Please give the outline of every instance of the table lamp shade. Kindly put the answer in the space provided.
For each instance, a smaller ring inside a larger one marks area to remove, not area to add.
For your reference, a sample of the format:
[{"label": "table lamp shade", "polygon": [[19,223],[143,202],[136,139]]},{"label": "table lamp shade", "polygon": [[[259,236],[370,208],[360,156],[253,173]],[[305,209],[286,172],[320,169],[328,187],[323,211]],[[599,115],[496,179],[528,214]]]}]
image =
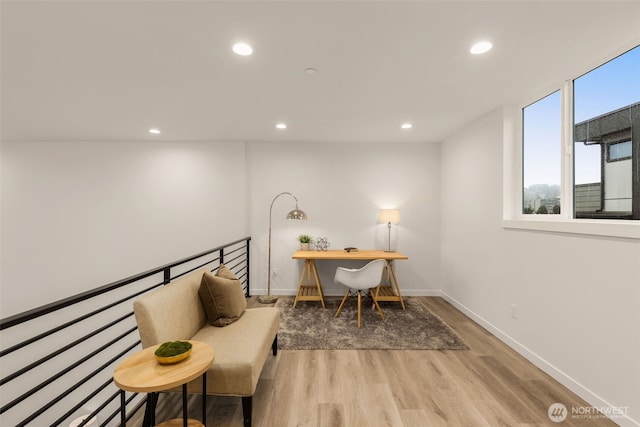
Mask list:
[{"label": "table lamp shade", "polygon": [[400,219],[400,213],[399,209],[380,209],[379,214],[379,222],[386,223],[399,223]]},{"label": "table lamp shade", "polygon": [[383,223],[387,223],[388,229],[388,242],[386,252],[393,252],[391,249],[391,223],[399,223],[400,219],[400,211],[397,209],[380,209],[379,214],[379,221]]}]

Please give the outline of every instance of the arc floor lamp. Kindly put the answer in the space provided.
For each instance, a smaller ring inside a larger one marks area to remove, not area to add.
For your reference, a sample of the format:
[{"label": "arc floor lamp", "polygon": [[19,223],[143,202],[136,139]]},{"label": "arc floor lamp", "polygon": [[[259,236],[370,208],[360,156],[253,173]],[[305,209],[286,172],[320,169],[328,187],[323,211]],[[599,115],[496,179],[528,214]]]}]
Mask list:
[{"label": "arc floor lamp", "polygon": [[307,216],[306,213],[298,208],[298,200],[292,193],[286,192],[282,192],[274,197],[271,203],[270,209],[269,220],[268,245],[268,282],[267,295],[262,295],[258,297],[258,301],[265,304],[274,303],[279,298],[276,296],[271,294],[270,290],[271,272],[271,241],[272,219],[272,211],[274,203],[280,196],[287,195],[291,196],[296,201],[295,209],[291,211],[287,214],[286,219],[295,220],[307,220]]}]

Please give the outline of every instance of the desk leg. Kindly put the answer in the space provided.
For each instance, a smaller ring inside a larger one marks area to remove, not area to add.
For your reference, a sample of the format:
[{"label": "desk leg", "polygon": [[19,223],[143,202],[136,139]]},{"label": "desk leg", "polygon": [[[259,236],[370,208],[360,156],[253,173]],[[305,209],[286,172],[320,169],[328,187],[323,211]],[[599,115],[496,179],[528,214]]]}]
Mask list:
[{"label": "desk leg", "polygon": [[314,259],[306,259],[303,268],[298,285],[298,290],[294,301],[293,308],[295,308],[298,301],[321,301],[323,308],[327,308],[325,306],[321,282],[319,276]]},{"label": "desk leg", "polygon": [[385,268],[386,274],[387,284],[380,283],[373,291],[374,301],[399,301],[404,311],[405,307],[402,295],[400,290],[392,260],[387,260],[387,264]]},{"label": "desk leg", "polygon": [[315,279],[317,290],[324,310],[325,307],[323,291],[316,265],[314,260],[311,260],[311,268],[312,268]]},{"label": "desk leg", "polygon": [[399,299],[401,303],[402,309],[405,310],[405,306],[404,304],[403,297],[402,297],[394,267],[393,261],[389,260],[391,261],[388,261],[388,268],[390,272],[391,276],[390,278],[390,282],[392,285],[392,287],[395,286],[395,290]]}]

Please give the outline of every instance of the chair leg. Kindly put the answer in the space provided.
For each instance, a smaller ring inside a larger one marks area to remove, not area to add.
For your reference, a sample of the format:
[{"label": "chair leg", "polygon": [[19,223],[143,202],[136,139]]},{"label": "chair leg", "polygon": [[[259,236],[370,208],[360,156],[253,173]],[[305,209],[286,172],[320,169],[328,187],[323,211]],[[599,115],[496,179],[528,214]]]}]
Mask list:
[{"label": "chair leg", "polygon": [[359,329],[361,326],[361,291],[359,290],[357,291],[358,301],[358,305],[357,310],[358,308],[357,317],[357,325]]},{"label": "chair leg", "polygon": [[338,317],[345,303],[345,302],[349,295],[349,289],[347,289],[347,291],[344,296],[340,305],[334,317]]}]

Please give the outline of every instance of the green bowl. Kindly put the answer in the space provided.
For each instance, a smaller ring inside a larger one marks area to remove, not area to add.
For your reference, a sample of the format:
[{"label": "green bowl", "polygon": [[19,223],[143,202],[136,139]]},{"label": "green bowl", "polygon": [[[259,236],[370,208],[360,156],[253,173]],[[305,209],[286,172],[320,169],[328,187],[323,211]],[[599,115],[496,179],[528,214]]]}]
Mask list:
[{"label": "green bowl", "polygon": [[154,353],[156,360],[161,364],[172,364],[177,363],[189,357],[192,351],[192,344],[187,341],[175,341],[171,342],[166,342],[160,345]]}]

